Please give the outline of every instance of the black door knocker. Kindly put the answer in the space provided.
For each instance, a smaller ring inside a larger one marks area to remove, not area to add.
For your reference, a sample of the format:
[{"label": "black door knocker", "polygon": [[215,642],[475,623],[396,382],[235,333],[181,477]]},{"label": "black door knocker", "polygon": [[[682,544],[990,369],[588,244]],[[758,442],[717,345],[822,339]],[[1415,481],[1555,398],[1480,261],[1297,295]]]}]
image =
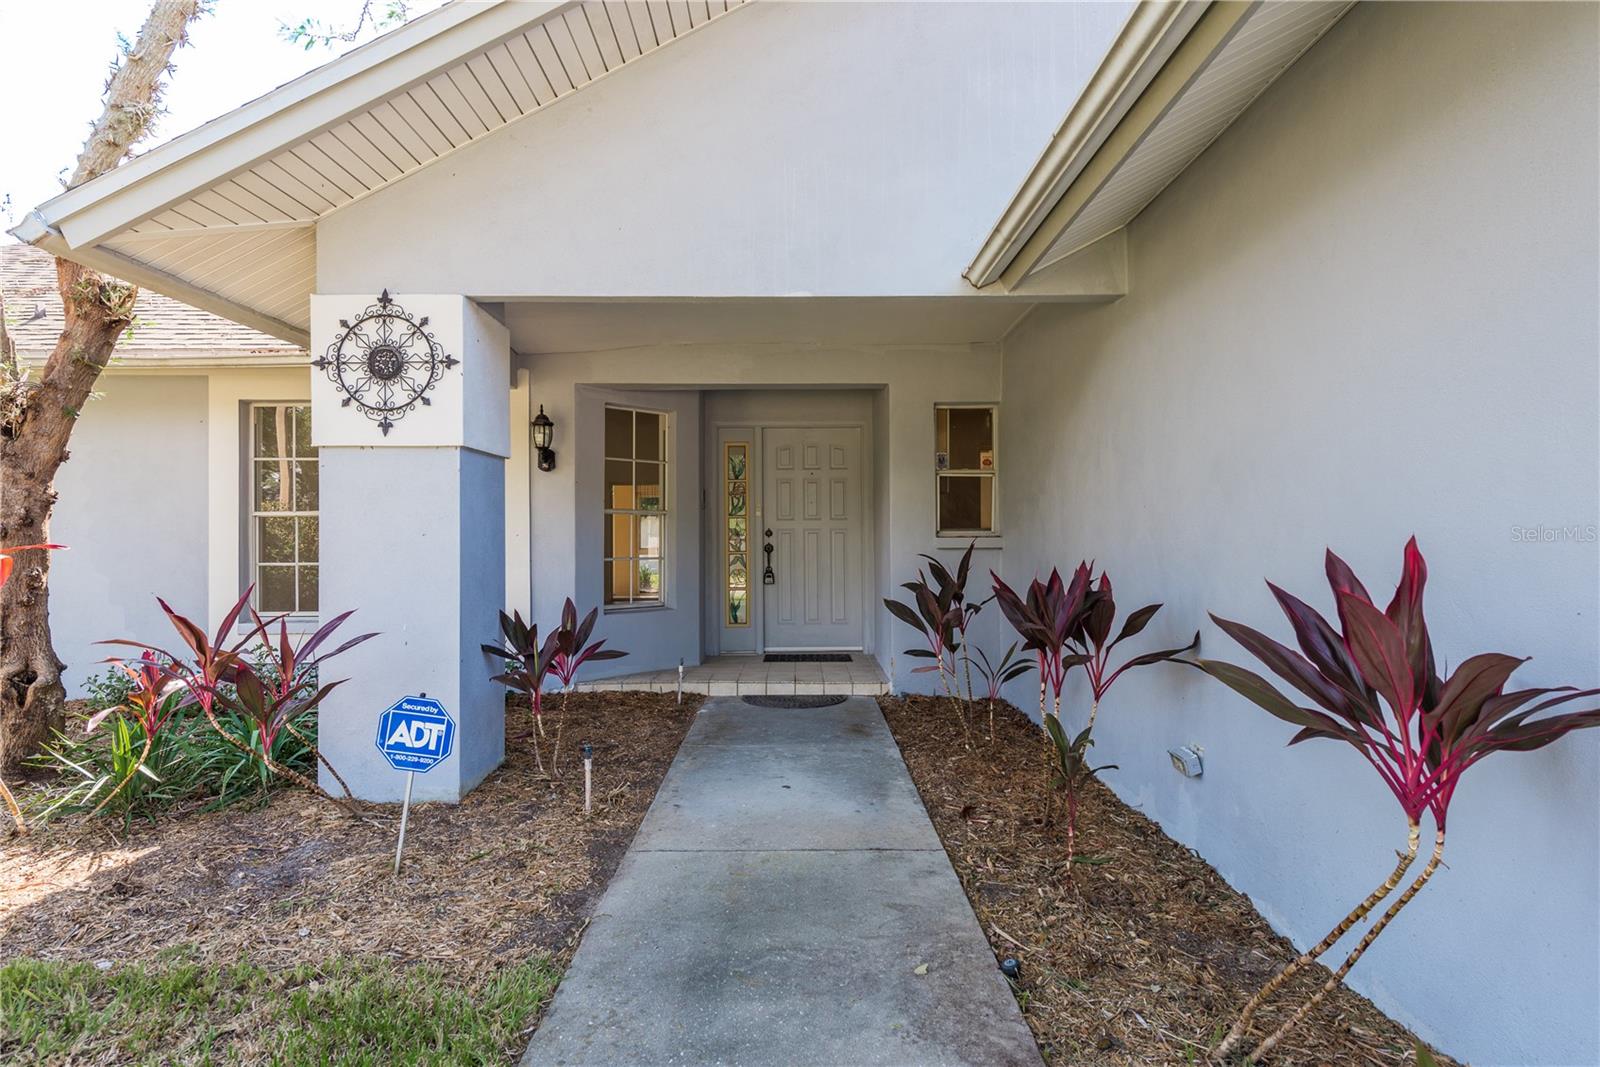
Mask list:
[{"label": "black door knocker", "polygon": [[769,528],[764,530],[764,536],[766,540],[763,546],[765,561],[763,580],[763,585],[776,585],[775,573],[771,564],[771,559],[773,551],[773,546],[770,540],[774,532]]}]

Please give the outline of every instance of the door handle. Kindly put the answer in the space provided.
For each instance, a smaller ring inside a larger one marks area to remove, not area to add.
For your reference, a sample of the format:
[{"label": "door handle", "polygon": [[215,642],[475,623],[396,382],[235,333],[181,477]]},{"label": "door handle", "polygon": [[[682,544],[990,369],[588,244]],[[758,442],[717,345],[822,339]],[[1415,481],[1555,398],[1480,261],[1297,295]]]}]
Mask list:
[{"label": "door handle", "polygon": [[765,562],[763,574],[763,585],[776,585],[775,573],[771,564],[774,547],[770,540],[773,533],[769,527],[764,532],[764,538],[768,539],[763,546]]}]

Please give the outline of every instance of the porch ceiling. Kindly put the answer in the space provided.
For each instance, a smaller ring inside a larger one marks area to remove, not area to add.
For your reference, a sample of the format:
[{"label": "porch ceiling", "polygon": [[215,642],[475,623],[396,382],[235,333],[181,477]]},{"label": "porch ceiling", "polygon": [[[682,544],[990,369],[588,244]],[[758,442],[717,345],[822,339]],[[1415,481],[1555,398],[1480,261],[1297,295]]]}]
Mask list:
[{"label": "porch ceiling", "polygon": [[798,343],[802,344],[927,345],[997,341],[1035,305],[1030,303],[967,298],[792,298],[776,299],[732,299],[701,301],[663,301],[517,302],[504,305],[513,348],[524,354],[597,351],[664,345]]},{"label": "porch ceiling", "polygon": [[338,209],[364,198],[720,18],[745,0],[667,0],[547,3],[483,0],[447,5],[37,208],[13,232],[25,241],[287,340],[305,345],[316,272],[316,222]]}]

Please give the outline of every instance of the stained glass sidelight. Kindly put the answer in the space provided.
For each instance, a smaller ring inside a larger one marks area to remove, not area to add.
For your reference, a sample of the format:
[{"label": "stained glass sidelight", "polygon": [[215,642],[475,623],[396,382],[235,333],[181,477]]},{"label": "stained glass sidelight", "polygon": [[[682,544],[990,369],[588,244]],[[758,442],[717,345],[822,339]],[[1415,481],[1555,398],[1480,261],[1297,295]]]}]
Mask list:
[{"label": "stained glass sidelight", "polygon": [[724,448],[724,509],[726,577],[726,626],[741,627],[750,625],[748,527],[748,471],[749,445],[745,442],[727,442]]}]

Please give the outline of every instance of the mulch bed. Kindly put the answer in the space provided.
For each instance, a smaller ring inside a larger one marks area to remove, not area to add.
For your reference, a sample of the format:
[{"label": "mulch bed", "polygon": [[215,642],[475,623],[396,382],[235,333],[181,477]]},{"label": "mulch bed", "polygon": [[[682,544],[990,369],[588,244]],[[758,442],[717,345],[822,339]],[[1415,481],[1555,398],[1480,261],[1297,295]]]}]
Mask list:
[{"label": "mulch bed", "polygon": [[[879,700],[917,787],[996,955],[1020,960],[1019,1001],[1048,1061],[1059,1065],[1203,1062],[1249,996],[1297,954],[1289,942],[1272,931],[1247,898],[1230,887],[1210,866],[1095,781],[1086,792],[1079,813],[1079,851],[1104,862],[1074,865],[1070,881],[1065,876],[1065,832],[1059,800],[1052,826],[1041,826],[1047,740],[1038,725],[1011,705],[996,706],[996,740],[988,741],[986,712],[973,705],[974,748],[966,751],[958,719],[950,702],[908,696]],[[1341,985],[1278,1046],[1272,1065],[1388,1065],[1414,1062],[1414,1038],[1365,999]],[[1306,968],[1256,1016],[1252,1031],[1258,1041],[1329,976],[1324,967]]]},{"label": "mulch bed", "polygon": [[[118,820],[66,818],[0,842],[0,960],[23,956],[49,960],[150,962],[175,945],[193,946],[202,960],[288,967],[350,957],[384,958],[400,964],[426,960],[468,980],[500,965],[551,953],[564,965],[578,934],[625,851],[692,720],[698,697],[677,706],[669,695],[630,692],[574,694],[563,734],[562,777],[554,782],[535,771],[526,703],[507,707],[506,762],[459,805],[424,804],[413,807],[402,874],[391,874],[399,810],[394,806],[361,805],[364,819],[298,789],[279,790],[264,807],[169,813],[154,824],[136,820],[125,838]],[[583,774],[576,746],[586,739],[594,744],[594,811],[583,814]],[[547,731],[557,716],[558,698],[547,705]]]}]

